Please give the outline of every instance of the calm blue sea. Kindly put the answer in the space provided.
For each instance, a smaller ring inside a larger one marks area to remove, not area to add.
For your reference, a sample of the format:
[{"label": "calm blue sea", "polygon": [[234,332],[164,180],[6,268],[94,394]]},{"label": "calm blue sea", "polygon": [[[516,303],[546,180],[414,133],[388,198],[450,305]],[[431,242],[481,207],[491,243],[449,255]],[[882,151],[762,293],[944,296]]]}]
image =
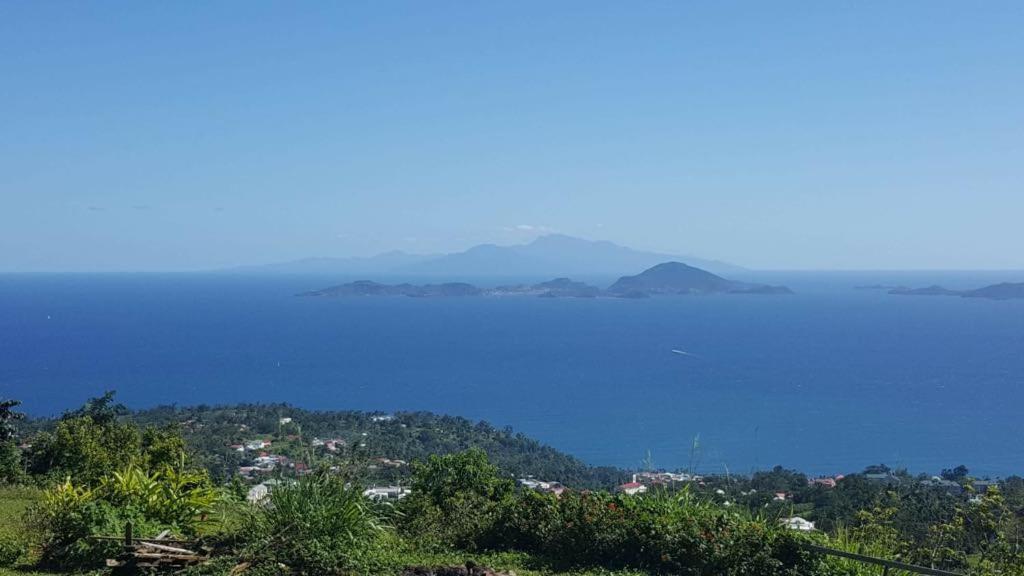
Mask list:
[{"label": "calm blue sea", "polygon": [[694,462],[704,472],[745,472],[778,464],[817,473],[849,472],[878,461],[923,472],[963,463],[979,474],[1024,473],[1024,303],[937,297],[898,297],[852,287],[876,283],[970,287],[1019,278],[1001,274],[804,274],[762,275],[757,279],[785,283],[799,292],[794,296],[707,296],[640,300],[508,299],[323,299],[296,297],[294,293],[335,283],[340,279],[247,277],[204,275],[0,275],[0,396],[19,398],[31,414],[56,414],[110,388],[129,406],[282,401],[313,409],[430,410],[508,425],[595,464],[637,466],[649,451],[656,466],[671,468]]}]

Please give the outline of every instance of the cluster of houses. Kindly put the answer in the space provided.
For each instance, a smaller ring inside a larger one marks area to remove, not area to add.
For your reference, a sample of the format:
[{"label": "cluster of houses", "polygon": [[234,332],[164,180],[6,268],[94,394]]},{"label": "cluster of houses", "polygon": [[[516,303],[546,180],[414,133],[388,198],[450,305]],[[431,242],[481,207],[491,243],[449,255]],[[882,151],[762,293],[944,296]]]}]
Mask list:
[{"label": "cluster of houses", "polygon": [[686,473],[656,472],[646,471],[633,474],[631,481],[620,485],[615,488],[616,492],[622,493],[628,495],[633,495],[645,493],[651,488],[661,486],[669,486],[675,483],[679,483],[694,482],[698,483],[703,482],[703,477],[699,475]]},{"label": "cluster of houses", "polygon": [[[643,494],[653,487],[660,486],[667,486],[673,483],[688,482],[700,482],[704,479],[700,476],[684,473],[654,472],[641,472],[632,475],[631,481],[617,486],[614,491],[628,495]],[[568,489],[560,482],[539,480],[530,476],[517,479],[517,483],[521,488],[559,495]]]},{"label": "cluster of houses", "polygon": [[255,453],[251,460],[251,464],[238,467],[239,475],[247,479],[252,479],[258,476],[267,475],[282,467],[294,467],[293,463],[286,457],[268,452],[272,445],[272,441],[264,439],[253,439],[240,444],[231,445],[230,448],[242,454]]},{"label": "cluster of houses", "polygon": [[537,480],[531,477],[517,479],[518,484],[525,489],[535,490],[539,492],[555,494],[557,496],[562,494],[567,488],[559,482],[555,481],[545,481]]},{"label": "cluster of houses", "polygon": [[[938,476],[934,476],[919,481],[922,486],[940,489],[953,496],[960,496],[966,494],[968,484],[973,489],[969,501],[975,503],[980,502],[981,498],[990,488],[999,486],[998,480],[977,479],[961,482]],[[886,484],[899,484],[905,480],[892,472],[864,474],[865,479]]]},{"label": "cluster of houses", "polygon": [[[309,472],[308,466],[301,462],[295,462],[286,456],[272,453],[273,440],[259,438],[246,441],[240,444],[234,444],[229,447],[242,454],[250,455],[248,464],[238,467],[238,472],[241,477],[252,480],[258,477],[264,477],[273,472],[283,469],[291,470],[301,475]],[[314,447],[322,447],[331,452],[335,452],[339,450],[345,445],[345,441],[340,439],[323,440],[314,439],[312,443]],[[282,424],[291,423],[291,418],[281,418]],[[288,436],[288,440],[297,440],[298,436]]]},{"label": "cluster of houses", "polygon": [[244,453],[247,451],[261,451],[270,448],[272,444],[272,440],[258,439],[247,441],[241,444],[234,444],[229,447],[237,452]]},{"label": "cluster of houses", "polygon": [[[293,483],[295,480],[289,480],[267,479],[251,487],[248,492],[246,498],[247,502],[254,505],[263,503],[277,487],[289,483]],[[408,496],[411,492],[410,488],[399,486],[384,486],[382,487],[372,487],[367,489],[362,492],[363,496],[378,501],[396,501]]]},{"label": "cluster of houses", "polygon": [[[252,480],[267,476],[272,472],[283,469],[292,470],[301,475],[309,472],[308,466],[301,462],[294,462],[286,456],[277,454],[271,452],[273,440],[258,438],[238,444],[232,444],[230,448],[246,456],[246,465],[239,466],[238,472],[241,477]],[[330,453],[336,453],[341,451],[348,445],[345,440],[338,438],[324,439],[314,437],[310,444],[314,448],[321,448]],[[368,467],[372,469],[387,468],[401,468],[409,465],[405,460],[379,457]],[[292,424],[291,418],[281,418],[281,424]],[[292,441],[300,440],[298,436],[286,436],[286,439]],[[377,421],[389,421],[385,416],[379,416]]]},{"label": "cluster of houses", "polygon": [[314,438],[310,444],[315,448],[322,447],[329,452],[337,452],[346,446],[346,441],[342,439],[331,439],[325,440],[318,438]]},{"label": "cluster of houses", "polygon": [[832,477],[828,477],[808,478],[808,486],[820,486],[824,488],[835,488],[838,482],[845,477],[842,475],[837,475]]},{"label": "cluster of houses", "polygon": [[238,472],[241,477],[248,479],[269,475],[275,471],[284,468],[293,469],[300,473],[305,472],[306,468],[304,464],[292,462],[289,457],[262,452],[252,460],[252,465],[239,466]]},{"label": "cluster of houses", "polygon": [[[921,481],[922,485],[942,490],[953,496],[962,496],[967,491],[966,484],[962,484],[952,480],[942,478],[938,476],[935,476]],[[972,480],[970,486],[974,489],[968,501],[972,503],[980,503],[983,495],[988,492],[990,488],[998,485],[998,481],[986,480]]]},{"label": "cluster of houses", "polygon": [[673,483],[694,482],[698,483],[703,481],[703,477],[699,475],[686,473],[656,472],[645,471],[634,474],[633,481],[643,483],[647,485],[669,485]]}]

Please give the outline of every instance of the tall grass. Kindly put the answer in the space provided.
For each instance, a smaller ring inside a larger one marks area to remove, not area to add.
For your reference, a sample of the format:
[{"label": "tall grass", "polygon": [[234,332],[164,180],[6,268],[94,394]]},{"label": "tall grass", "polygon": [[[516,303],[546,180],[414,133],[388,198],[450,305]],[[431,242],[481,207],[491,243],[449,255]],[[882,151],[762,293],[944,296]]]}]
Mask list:
[{"label": "tall grass", "polygon": [[376,504],[366,499],[358,488],[347,485],[340,479],[325,475],[305,479],[297,483],[276,487],[267,501],[254,507],[243,527],[242,538],[245,544],[241,556],[251,561],[281,563],[301,573],[329,574],[358,569],[375,560],[375,551],[385,543],[384,511]]},{"label": "tall grass", "polygon": [[[896,550],[890,545],[874,540],[861,537],[854,531],[841,525],[836,527],[835,532],[822,544],[828,547],[847,552],[889,560],[901,560]],[[825,561],[830,573],[846,576],[877,576],[883,572],[881,567],[846,558],[829,556]],[[887,573],[891,576],[917,576],[912,573],[894,569],[889,569]]]}]

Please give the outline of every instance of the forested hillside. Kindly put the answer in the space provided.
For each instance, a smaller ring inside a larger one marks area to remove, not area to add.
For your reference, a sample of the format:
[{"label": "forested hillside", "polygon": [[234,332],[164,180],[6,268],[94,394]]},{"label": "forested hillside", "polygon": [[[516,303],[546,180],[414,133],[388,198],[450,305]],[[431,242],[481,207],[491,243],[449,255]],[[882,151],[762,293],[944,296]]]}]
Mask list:
[{"label": "forested hillside", "polygon": [[[614,468],[589,466],[577,459],[507,428],[499,429],[485,422],[423,412],[376,414],[353,411],[311,411],[284,404],[243,404],[230,406],[160,407],[132,412],[118,407],[120,418],[129,419],[143,427],[178,427],[197,461],[207,468],[215,479],[227,480],[252,456],[232,448],[257,438],[272,441],[273,451],[312,469],[319,465],[328,465],[340,458],[360,458],[368,461],[367,482],[400,480],[409,474],[408,466],[373,466],[377,458],[408,463],[436,454],[449,454],[474,447],[482,449],[504,474],[510,477],[531,476],[582,488],[611,488],[628,478],[625,472]],[[29,422],[25,432],[44,431],[55,426],[56,420],[42,419]],[[332,453],[315,444],[338,439],[341,449]]]}]

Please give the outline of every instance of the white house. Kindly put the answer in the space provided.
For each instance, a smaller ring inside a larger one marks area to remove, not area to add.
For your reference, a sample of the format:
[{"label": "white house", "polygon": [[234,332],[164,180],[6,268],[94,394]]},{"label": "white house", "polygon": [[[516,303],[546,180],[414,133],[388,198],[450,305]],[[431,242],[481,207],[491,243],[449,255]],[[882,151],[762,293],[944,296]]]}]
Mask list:
[{"label": "white house", "polygon": [[780,519],[780,523],[785,527],[793,530],[804,531],[815,531],[815,526],[814,522],[809,521],[801,517],[792,517],[790,518]]},{"label": "white house", "polygon": [[247,494],[246,499],[250,504],[258,504],[268,497],[270,493],[270,488],[266,483],[261,483],[251,487]]},{"label": "white house", "polygon": [[630,482],[618,486],[616,490],[627,495],[632,495],[641,494],[647,492],[648,487],[638,482]]},{"label": "white house", "polygon": [[385,487],[375,487],[367,489],[363,492],[363,496],[367,497],[374,500],[397,500],[403,498],[408,495],[411,491],[410,489],[399,486],[387,486]]},{"label": "white house", "polygon": [[261,450],[271,446],[271,442],[261,439],[256,440],[251,440],[245,443],[245,448],[249,450]]}]

